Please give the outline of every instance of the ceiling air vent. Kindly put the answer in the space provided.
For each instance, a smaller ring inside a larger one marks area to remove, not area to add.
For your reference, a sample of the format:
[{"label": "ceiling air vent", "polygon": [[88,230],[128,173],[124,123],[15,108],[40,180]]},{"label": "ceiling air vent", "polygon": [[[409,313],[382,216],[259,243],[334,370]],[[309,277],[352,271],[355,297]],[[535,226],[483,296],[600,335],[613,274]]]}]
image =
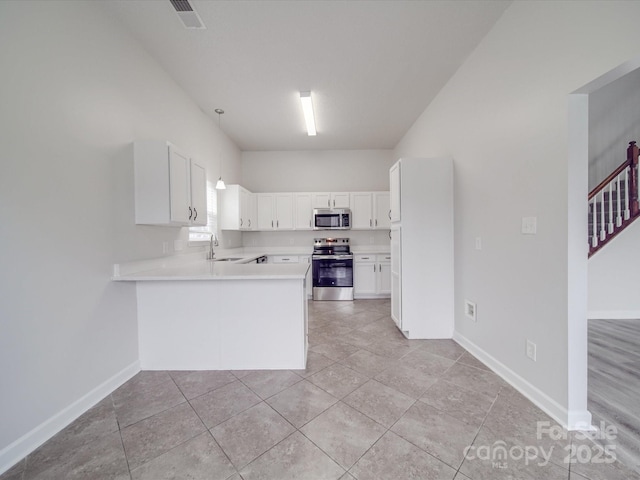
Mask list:
[{"label": "ceiling air vent", "polygon": [[203,23],[197,12],[193,8],[190,4],[188,0],[170,0],[178,15],[181,20],[186,28],[191,29],[206,29],[206,27]]}]

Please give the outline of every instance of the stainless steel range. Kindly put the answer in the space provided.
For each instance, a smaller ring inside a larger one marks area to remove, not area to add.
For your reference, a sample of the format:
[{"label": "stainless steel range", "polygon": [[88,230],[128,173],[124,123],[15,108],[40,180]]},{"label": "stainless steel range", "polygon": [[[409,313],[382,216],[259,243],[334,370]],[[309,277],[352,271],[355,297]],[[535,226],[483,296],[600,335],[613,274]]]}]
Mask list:
[{"label": "stainless steel range", "polygon": [[313,289],[313,300],[353,300],[353,256],[350,249],[349,238],[315,238],[312,259]]}]

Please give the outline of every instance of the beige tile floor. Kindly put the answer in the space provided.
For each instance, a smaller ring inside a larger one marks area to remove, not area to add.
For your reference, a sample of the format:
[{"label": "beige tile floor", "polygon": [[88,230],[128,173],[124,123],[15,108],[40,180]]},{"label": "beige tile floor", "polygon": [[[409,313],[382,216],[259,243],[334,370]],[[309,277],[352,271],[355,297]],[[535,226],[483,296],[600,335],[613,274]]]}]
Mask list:
[{"label": "beige tile floor", "polygon": [[[406,340],[397,330],[389,316],[389,300],[366,300],[350,302],[310,302],[310,347],[308,367],[305,371],[267,371],[141,372],[2,476],[0,480],[33,479],[228,479],[232,480],[275,479],[475,480],[530,479],[611,480],[640,478],[617,463],[602,463],[609,455],[590,441],[561,430],[548,417],[452,340]],[[538,435],[537,422],[546,422],[547,429]]]}]

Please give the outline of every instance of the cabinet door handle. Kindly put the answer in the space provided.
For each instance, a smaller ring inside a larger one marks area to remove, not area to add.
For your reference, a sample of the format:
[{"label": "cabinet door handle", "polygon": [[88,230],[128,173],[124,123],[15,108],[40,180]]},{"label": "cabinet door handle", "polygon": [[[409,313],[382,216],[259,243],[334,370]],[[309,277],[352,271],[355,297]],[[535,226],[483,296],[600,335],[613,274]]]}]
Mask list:
[{"label": "cabinet door handle", "polygon": [[389,230],[389,239],[393,238],[391,236],[391,230]]},{"label": "cabinet door handle", "polygon": [[329,202],[331,202],[329,198],[328,200],[328,207],[330,208],[331,207],[331,203]]},{"label": "cabinet door handle", "polygon": [[193,210],[194,212],[194,216],[193,220],[195,221],[197,218],[197,210],[194,206]]},{"label": "cabinet door handle", "polygon": [[335,209],[335,198],[333,201],[333,206]]},{"label": "cabinet door handle", "polygon": [[391,210],[390,209],[388,214],[389,216],[390,221],[391,219]]},{"label": "cabinet door handle", "polygon": [[243,224],[243,220],[244,219],[240,218],[240,225],[242,228]]},{"label": "cabinet door handle", "polygon": [[273,219],[271,222],[272,229],[274,225]]},{"label": "cabinet door handle", "polygon": [[312,222],[313,221],[309,220],[309,225],[310,229],[312,226]]},{"label": "cabinet door handle", "polygon": [[276,228],[279,228],[279,220],[277,220],[276,223]]},{"label": "cabinet door handle", "polygon": [[374,263],[374,274],[376,271],[376,266]]},{"label": "cabinet door handle", "polygon": [[250,229],[251,225],[251,219],[249,219],[248,222],[248,226]]},{"label": "cabinet door handle", "polygon": [[378,221],[376,218],[375,223],[376,228],[378,225]]},{"label": "cabinet door handle", "polygon": [[189,205],[188,209],[189,207],[189,218],[187,219],[191,220],[192,219],[193,211],[192,213],[192,209]]}]

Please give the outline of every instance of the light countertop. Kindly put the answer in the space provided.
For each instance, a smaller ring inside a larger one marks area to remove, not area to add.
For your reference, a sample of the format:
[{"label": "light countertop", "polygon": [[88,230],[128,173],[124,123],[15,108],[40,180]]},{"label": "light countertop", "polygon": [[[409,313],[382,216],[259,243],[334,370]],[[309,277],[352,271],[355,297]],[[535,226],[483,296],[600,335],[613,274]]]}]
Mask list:
[{"label": "light countertop", "polygon": [[143,281],[208,280],[275,280],[304,279],[310,266],[306,263],[283,264],[222,262],[206,260],[200,260],[186,263],[181,265],[172,265],[111,277],[115,281]]},{"label": "light countertop", "polygon": [[[217,260],[222,260],[226,258],[239,258],[233,261],[215,261],[205,260],[202,252],[188,255],[167,257],[137,261],[114,265],[112,281],[156,281],[187,280],[253,280],[304,279],[311,265],[307,262],[280,264],[266,263],[260,264],[247,262],[254,262],[256,258],[265,255],[311,255],[313,248],[303,247],[250,247],[233,249],[216,249]],[[382,254],[389,253],[389,246],[367,245],[365,246],[352,246],[352,254],[370,253]]]}]

